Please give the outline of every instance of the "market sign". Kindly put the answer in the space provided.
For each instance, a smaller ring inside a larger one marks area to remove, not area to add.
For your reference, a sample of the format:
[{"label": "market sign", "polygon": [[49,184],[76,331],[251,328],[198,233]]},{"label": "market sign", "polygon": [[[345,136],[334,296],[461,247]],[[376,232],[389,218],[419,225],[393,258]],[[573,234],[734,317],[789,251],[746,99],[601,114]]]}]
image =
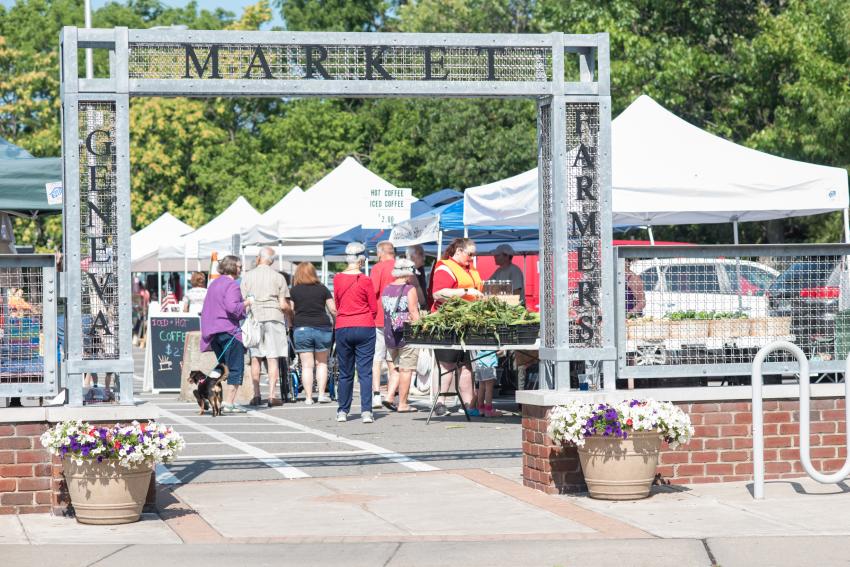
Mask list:
[{"label": "market sign", "polygon": [[359,45],[273,43],[265,44],[225,43],[173,43],[129,42],[129,79],[278,80],[450,81],[519,82],[546,82],[551,80],[552,47],[467,46]]},{"label": "market sign", "polygon": [[363,228],[372,229],[390,229],[398,223],[410,219],[410,207],[414,199],[411,188],[384,188],[380,189],[368,189],[368,219],[362,223]]}]

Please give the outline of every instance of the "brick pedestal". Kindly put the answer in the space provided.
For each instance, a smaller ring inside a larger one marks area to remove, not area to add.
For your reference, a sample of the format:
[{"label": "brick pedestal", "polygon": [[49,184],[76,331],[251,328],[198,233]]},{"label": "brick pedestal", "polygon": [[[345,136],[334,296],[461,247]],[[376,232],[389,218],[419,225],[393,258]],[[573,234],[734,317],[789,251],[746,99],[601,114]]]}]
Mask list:
[{"label": "brick pedestal", "polygon": [[[149,410],[140,412],[131,407],[127,408],[114,407],[106,408],[8,408],[0,410],[0,514],[51,513],[64,516],[74,515],[63,476],[63,462],[57,457],[52,456],[41,444],[39,436],[57,421],[65,419],[80,419],[78,414],[86,413],[94,417],[105,414],[115,415],[117,419],[101,420],[87,419],[90,423],[111,426],[118,422],[126,423],[136,418],[140,421],[157,417]],[[156,505],[155,475],[152,476],[145,506],[145,511],[155,511]],[[121,418],[124,414],[130,418]],[[139,414],[150,416],[145,418]]]},{"label": "brick pedestal", "polygon": [[[752,434],[752,410],[750,401],[723,401],[719,402],[675,402],[690,417],[696,433],[689,443],[673,450],[663,443],[656,479],[661,483],[684,484],[751,480],[753,473]],[[522,424],[523,476],[525,485],[549,493],[567,493],[585,491],[585,486],[576,448],[556,446],[546,434],[548,413],[551,407],[524,404]],[[795,399],[764,400],[765,479],[799,478],[805,475],[799,456],[799,401]],[[837,471],[844,464],[847,454],[846,440],[845,403],[843,398],[822,398],[811,400],[811,429],[810,442],[812,463],[817,469],[827,473]]]}]

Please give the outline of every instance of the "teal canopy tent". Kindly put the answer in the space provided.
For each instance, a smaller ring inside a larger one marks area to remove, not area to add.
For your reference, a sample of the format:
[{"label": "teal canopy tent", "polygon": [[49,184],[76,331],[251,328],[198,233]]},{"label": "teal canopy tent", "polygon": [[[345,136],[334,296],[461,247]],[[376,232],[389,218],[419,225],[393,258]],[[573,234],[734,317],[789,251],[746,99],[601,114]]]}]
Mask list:
[{"label": "teal canopy tent", "polygon": [[47,183],[62,181],[62,158],[35,158],[24,150],[0,138],[0,211],[15,212],[21,214],[34,215],[40,212],[62,212],[62,203],[48,205],[46,187]]}]

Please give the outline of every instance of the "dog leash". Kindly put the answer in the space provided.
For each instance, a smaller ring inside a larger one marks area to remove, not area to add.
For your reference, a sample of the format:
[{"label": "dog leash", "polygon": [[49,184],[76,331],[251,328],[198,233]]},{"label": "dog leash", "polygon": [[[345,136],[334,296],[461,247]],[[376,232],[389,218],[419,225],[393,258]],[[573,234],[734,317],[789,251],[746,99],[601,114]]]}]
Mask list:
[{"label": "dog leash", "polygon": [[226,352],[235,338],[235,335],[231,335],[230,339],[227,343],[222,351],[222,353],[218,356],[216,361],[216,365],[218,365],[221,361]]}]

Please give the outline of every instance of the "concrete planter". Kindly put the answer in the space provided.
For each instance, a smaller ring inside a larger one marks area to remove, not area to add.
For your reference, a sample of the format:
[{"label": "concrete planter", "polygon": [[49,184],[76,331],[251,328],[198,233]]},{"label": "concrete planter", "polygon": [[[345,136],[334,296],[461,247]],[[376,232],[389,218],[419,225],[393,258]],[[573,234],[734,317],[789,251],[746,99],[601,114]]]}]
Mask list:
[{"label": "concrete planter", "polygon": [[577,449],[586,484],[591,498],[610,500],[629,500],[646,498],[649,494],[652,483],[655,477],[662,437],[656,432],[630,432],[627,439],[598,436],[587,437],[584,446]]},{"label": "concrete planter", "polygon": [[70,460],[64,460],[64,474],[77,521],[86,524],[124,524],[138,521],[146,499],[152,471],[151,466],[140,466],[132,469],[96,462],[79,465]]}]

